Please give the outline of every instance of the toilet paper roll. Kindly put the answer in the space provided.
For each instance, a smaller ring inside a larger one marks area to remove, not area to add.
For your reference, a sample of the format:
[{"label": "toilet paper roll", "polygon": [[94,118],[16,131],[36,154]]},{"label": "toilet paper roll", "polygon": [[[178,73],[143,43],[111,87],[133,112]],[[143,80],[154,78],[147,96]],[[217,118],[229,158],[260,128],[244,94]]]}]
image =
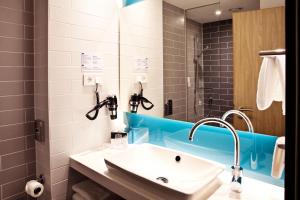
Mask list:
[{"label": "toilet paper roll", "polygon": [[44,190],[44,186],[39,182],[35,180],[32,180],[27,182],[25,188],[25,192],[32,197],[36,198],[41,196]]}]

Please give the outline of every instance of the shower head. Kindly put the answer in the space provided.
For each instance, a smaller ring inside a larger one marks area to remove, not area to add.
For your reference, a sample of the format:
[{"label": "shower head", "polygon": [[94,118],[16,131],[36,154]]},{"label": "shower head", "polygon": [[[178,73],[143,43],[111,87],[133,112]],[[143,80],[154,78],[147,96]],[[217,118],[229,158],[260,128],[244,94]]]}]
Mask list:
[{"label": "shower head", "polygon": [[209,46],[205,46],[202,50],[200,54],[201,55],[206,51],[210,49]]},{"label": "shower head", "polygon": [[204,47],[203,50],[204,51],[208,50],[210,47],[208,45]]}]

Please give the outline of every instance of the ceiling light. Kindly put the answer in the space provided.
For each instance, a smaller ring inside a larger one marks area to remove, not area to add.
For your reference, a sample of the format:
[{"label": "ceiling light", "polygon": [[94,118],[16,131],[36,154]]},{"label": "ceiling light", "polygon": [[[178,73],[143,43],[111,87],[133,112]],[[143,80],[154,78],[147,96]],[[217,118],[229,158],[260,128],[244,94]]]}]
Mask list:
[{"label": "ceiling light", "polygon": [[222,11],[218,9],[218,10],[215,11],[215,15],[217,15],[218,16],[222,14]]}]

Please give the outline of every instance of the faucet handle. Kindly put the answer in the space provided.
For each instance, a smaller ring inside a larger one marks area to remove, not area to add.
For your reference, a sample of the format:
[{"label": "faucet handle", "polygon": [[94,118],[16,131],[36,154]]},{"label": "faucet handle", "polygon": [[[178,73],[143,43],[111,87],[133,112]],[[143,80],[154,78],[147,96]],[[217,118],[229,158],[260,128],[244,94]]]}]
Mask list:
[{"label": "faucet handle", "polygon": [[235,192],[239,192],[238,193],[242,192],[242,172],[243,168],[239,166],[233,166],[231,167],[232,169],[232,176],[233,174],[231,185],[231,190]]}]

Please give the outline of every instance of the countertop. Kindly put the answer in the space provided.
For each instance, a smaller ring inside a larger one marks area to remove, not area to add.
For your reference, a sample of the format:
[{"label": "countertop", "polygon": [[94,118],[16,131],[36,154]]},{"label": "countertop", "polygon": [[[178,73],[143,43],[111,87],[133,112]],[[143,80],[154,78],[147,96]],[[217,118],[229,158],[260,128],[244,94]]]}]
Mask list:
[{"label": "countertop", "polygon": [[[94,181],[126,199],[140,200],[153,199],[157,200],[168,199],[172,199],[171,196],[158,190],[154,190],[144,183],[123,173],[113,172],[113,173],[108,170],[104,161],[104,156],[108,154],[112,154],[121,150],[110,148],[107,144],[97,149],[70,156],[70,166],[77,171]],[[223,184],[207,199],[212,200],[232,200],[236,199],[245,200],[284,200],[284,188],[280,187],[257,180],[243,176],[243,181],[242,183],[243,189],[242,193],[231,192],[230,187],[231,173],[227,171],[222,172],[217,179]]]}]

